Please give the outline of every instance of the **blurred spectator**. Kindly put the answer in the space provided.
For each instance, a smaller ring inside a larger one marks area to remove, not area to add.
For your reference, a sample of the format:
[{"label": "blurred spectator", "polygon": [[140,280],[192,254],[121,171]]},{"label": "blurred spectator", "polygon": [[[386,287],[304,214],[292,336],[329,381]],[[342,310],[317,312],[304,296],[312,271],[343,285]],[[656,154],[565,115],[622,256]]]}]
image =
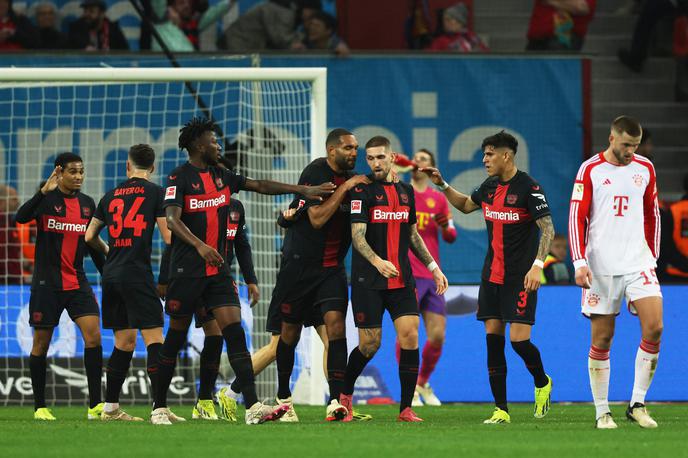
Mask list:
[{"label": "blurred spectator", "polygon": [[38,29],[39,41],[37,48],[42,49],[64,49],[68,48],[68,43],[67,36],[59,30],[58,23],[57,9],[54,3],[50,2],[40,2],[34,8],[35,22]]},{"label": "blurred spectator", "polygon": [[667,16],[682,15],[688,14],[688,0],[649,0],[644,2],[637,21],[635,25],[630,49],[619,49],[618,54],[619,60],[630,69],[635,72],[641,72],[648,53],[648,47],[658,22],[663,18]]},{"label": "blurred spectator", "polygon": [[236,21],[231,24],[218,41],[218,47],[233,52],[240,52],[276,49],[303,49],[303,45],[299,39],[296,29],[297,23],[297,12],[305,0],[270,0],[253,7],[239,17]]},{"label": "blurred spectator", "polygon": [[[234,0],[222,0],[210,8],[206,0],[152,0],[151,5],[155,16],[163,21],[155,24],[156,29],[170,51],[189,52],[199,49],[199,38],[200,32],[213,25],[229,10]],[[151,42],[153,50],[161,50],[160,45],[153,36]]]},{"label": "blurred spectator", "polygon": [[19,206],[19,202],[16,190],[10,186],[4,185],[0,185],[0,284],[20,284],[22,279],[21,247],[18,230],[14,221],[14,214]]},{"label": "blurred spectator", "polygon": [[551,244],[550,251],[545,260],[541,276],[541,284],[559,285],[571,283],[570,273],[565,263],[567,252],[567,237],[562,234],[556,234]]},{"label": "blurred spectator", "polygon": [[306,49],[319,50],[328,50],[333,51],[339,55],[346,56],[351,52],[344,41],[340,39],[336,33],[336,19],[330,14],[321,11],[317,11],[308,18],[307,22],[304,22],[306,35],[303,42]]},{"label": "blurred spectator", "polygon": [[84,0],[80,5],[83,9],[83,16],[70,24],[68,36],[69,43],[71,48],[90,51],[99,50],[129,50],[128,43],[123,34],[117,21],[110,21],[106,16],[106,3],[102,0]]},{"label": "blurred spectator", "polygon": [[636,153],[652,161],[654,160],[653,144],[652,137],[650,130],[644,127],[643,126],[641,141],[636,151]]},{"label": "blurred spectator", "polygon": [[485,52],[490,50],[475,33],[468,28],[469,11],[465,4],[458,3],[445,9],[442,15],[442,25],[441,32],[432,42],[429,49],[436,51],[477,52]]},{"label": "blurred spectator", "polygon": [[566,50],[581,51],[588,26],[593,17],[597,0],[535,0],[527,34],[528,42],[526,50],[554,50],[559,51]]},{"label": "blurred spectator", "polygon": [[688,282],[688,173],[683,179],[684,196],[678,201],[672,204],[666,209],[661,209],[661,221],[662,229],[661,234],[660,257],[657,264],[657,273],[660,281],[669,282]]},{"label": "blurred spectator", "polygon": [[35,48],[38,44],[38,39],[35,28],[29,19],[14,12],[11,0],[0,0],[0,52]]}]

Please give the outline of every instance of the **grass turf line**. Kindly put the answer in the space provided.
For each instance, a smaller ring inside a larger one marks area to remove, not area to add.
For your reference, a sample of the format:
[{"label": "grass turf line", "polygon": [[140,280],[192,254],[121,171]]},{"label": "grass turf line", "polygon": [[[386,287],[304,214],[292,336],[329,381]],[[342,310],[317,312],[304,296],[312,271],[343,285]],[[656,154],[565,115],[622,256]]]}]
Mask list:
[{"label": "grass turf line", "polygon": [[[359,411],[374,415],[374,421],[343,424],[324,422],[325,407],[296,406],[301,422],[297,424],[275,423],[253,426],[223,422],[191,421],[191,406],[173,407],[174,411],[188,419],[187,423],[155,427],[149,423],[125,423],[86,421],[86,407],[57,407],[53,409],[57,422],[34,422],[31,407],[0,407],[0,449],[5,457],[35,456],[40,457],[97,455],[111,457],[194,457],[220,454],[233,457],[256,456],[368,456],[373,457],[406,455],[431,457],[440,455],[493,457],[502,456],[610,457],[619,456],[688,456],[684,441],[688,408],[686,404],[649,405],[649,410],[661,426],[655,430],[644,430],[624,418],[625,406],[612,406],[612,412],[619,426],[618,430],[598,431],[594,429],[594,408],[589,405],[554,405],[545,419],[533,419],[531,404],[515,404],[510,407],[512,423],[508,425],[483,425],[481,421],[490,416],[492,407],[484,404],[458,404],[415,409],[418,415],[426,420],[423,424],[397,423],[398,406],[358,406]],[[150,411],[148,407],[124,406],[127,412],[147,419]]]}]

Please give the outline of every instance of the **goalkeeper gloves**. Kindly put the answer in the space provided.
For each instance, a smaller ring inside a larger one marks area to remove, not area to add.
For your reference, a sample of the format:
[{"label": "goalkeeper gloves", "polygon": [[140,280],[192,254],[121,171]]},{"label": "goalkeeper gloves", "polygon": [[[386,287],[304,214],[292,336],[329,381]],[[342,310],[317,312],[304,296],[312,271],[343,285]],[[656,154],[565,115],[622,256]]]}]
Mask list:
[{"label": "goalkeeper gloves", "polygon": [[449,219],[448,215],[441,213],[437,213],[439,214],[435,214],[434,219],[437,224],[443,229],[447,228],[449,224]]}]

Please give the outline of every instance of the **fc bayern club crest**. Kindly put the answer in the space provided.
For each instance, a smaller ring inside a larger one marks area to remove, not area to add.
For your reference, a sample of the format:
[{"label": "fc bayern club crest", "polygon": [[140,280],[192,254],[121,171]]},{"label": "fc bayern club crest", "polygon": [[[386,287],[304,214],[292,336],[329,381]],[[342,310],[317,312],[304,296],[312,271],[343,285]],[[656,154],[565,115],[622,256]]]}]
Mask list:
[{"label": "fc bayern club crest", "polygon": [[84,207],[83,210],[83,214],[85,217],[89,217],[91,214],[91,209],[87,207]]},{"label": "fc bayern club crest", "polygon": [[591,307],[595,307],[600,301],[600,296],[594,293],[589,293],[588,296],[588,305]]},{"label": "fc bayern club crest", "polygon": [[215,183],[218,188],[224,187],[223,186],[223,182],[221,178],[219,177],[218,176],[215,180]]},{"label": "fc bayern club crest", "polygon": [[233,222],[238,222],[239,220],[239,212],[235,211],[231,211],[230,214],[230,220]]},{"label": "fc bayern club crest", "polygon": [[516,203],[518,196],[514,194],[509,194],[508,196],[507,194],[506,200],[507,204],[512,205]]},{"label": "fc bayern club crest", "polygon": [[634,184],[639,187],[641,187],[643,184],[644,180],[641,174],[635,174],[633,177]]}]

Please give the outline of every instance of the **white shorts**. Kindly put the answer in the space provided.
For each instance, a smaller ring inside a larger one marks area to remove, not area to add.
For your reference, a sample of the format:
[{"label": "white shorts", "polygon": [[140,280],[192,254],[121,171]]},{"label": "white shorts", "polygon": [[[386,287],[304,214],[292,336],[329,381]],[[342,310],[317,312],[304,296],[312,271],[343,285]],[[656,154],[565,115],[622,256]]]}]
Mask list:
[{"label": "white shorts", "polygon": [[588,317],[593,314],[602,315],[619,315],[622,301],[625,297],[630,314],[637,314],[633,301],[648,297],[662,297],[659,283],[656,276],[654,268],[648,268],[643,271],[617,276],[605,276],[593,274],[591,289],[583,289],[581,308],[584,315]]}]

